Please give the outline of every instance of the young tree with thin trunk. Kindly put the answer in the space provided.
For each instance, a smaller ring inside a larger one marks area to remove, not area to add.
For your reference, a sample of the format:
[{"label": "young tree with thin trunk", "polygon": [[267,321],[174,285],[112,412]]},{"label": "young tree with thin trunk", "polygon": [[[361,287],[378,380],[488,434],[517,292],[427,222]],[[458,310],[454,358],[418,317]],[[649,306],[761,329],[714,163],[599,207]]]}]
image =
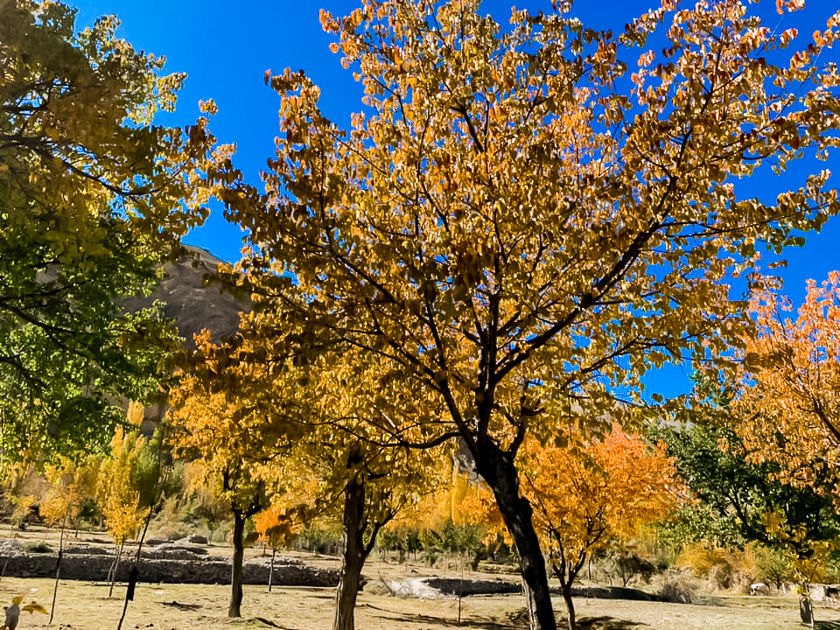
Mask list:
[{"label": "young tree with thin trunk", "polygon": [[239,407],[226,401],[223,394],[210,394],[193,378],[187,377],[173,394],[170,417],[176,426],[176,451],[183,460],[200,463],[204,473],[198,479],[212,487],[217,495],[228,502],[234,522],[231,538],[233,547],[231,581],[231,594],[228,612],[228,617],[240,617],[243,596],[242,575],[244,556],[244,537],[246,520],[269,506],[265,482],[260,478],[245,436],[238,425]]},{"label": "young tree with thin trunk", "polygon": [[[339,39],[332,46],[364,87],[363,105],[346,131],[325,117],[318,104],[320,89],[302,72],[266,73],[266,80],[281,96],[281,136],[265,177],[265,193],[233,178],[221,193],[229,218],[245,228],[250,248],[233,276],[261,311],[305,331],[299,342],[314,348],[334,338],[371,355],[398,378],[416,384],[447,410],[424,426],[418,448],[456,435],[473,456],[477,471],[489,484],[518,551],[534,629],[556,628],[532,505],[522,492],[516,456],[529,436],[545,443],[554,438],[559,418],[576,417],[584,430],[610,413],[621,422],[640,401],[640,376],[669,361],[697,360],[699,370],[714,367],[709,361],[741,343],[746,304],[733,295],[728,279],[740,275],[761,287],[760,252],[802,242],[799,232],[819,227],[840,208],[827,171],[816,173],[772,202],[745,196],[740,183],[760,167],[782,169],[808,149],[825,158],[836,143],[838,71],[828,60],[840,26],[838,15],[801,45],[794,30],[764,28],[751,3],[717,0],[683,9],[671,0],[630,22],[620,34],[592,31],[566,14],[568,3],[552,2],[553,11],[533,15],[517,9],[505,28],[480,12],[479,0],[360,0],[361,6],[342,19],[323,13],[323,27]],[[787,16],[800,2],[779,0],[779,10]],[[288,329],[278,325],[272,335],[285,339]]]},{"label": "young tree with thin trunk", "polygon": [[111,598],[125,542],[137,534],[144,520],[139,512],[140,491],[132,483],[132,473],[141,450],[145,443],[144,439],[130,432],[126,433],[122,427],[118,427],[111,444],[111,454],[101,462],[100,467],[98,494],[102,513],[106,520],[106,526],[114,542],[116,552],[114,561],[109,572],[110,584],[108,597]]},{"label": "young tree with thin trunk", "polygon": [[59,457],[57,463],[45,465],[45,476],[49,484],[48,488],[40,503],[40,513],[49,524],[60,526],[59,546],[55,570],[55,579],[53,596],[48,623],[52,623],[56,604],[67,527],[76,523],[85,501],[95,495],[100,462],[97,456],[86,456],[78,456],[78,461],[68,457]]}]

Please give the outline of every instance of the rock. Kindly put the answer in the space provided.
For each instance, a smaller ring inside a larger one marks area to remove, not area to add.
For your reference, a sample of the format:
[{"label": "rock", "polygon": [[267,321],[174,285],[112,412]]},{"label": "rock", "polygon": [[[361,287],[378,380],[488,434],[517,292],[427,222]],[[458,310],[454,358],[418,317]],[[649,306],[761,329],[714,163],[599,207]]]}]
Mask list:
[{"label": "rock", "polygon": [[16,540],[7,539],[0,541],[0,554],[4,555],[8,554],[23,553],[24,549],[23,545],[20,541]]},{"label": "rock", "polygon": [[482,580],[451,578],[423,578],[419,580],[429,587],[438,591],[443,594],[452,595],[463,595],[516,593],[521,591],[521,585],[517,583],[501,580]]},{"label": "rock", "polygon": [[164,543],[150,549],[141,555],[146,558],[157,559],[188,560],[194,559],[198,556],[206,556],[208,553],[206,549],[200,546],[196,545],[177,543]]},{"label": "rock", "polygon": [[112,555],[112,550],[98,546],[85,544],[79,544],[66,547],[64,551],[65,554],[74,555]]}]

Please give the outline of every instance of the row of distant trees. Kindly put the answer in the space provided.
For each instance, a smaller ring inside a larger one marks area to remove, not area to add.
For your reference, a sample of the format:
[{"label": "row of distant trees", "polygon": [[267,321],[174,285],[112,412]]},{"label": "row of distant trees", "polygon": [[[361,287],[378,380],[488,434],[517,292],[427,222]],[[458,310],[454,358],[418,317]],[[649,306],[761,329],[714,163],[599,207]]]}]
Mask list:
[{"label": "row of distant trees", "polygon": [[[0,0],[0,46],[6,73],[0,87],[0,392],[2,461],[10,480],[26,466],[99,450],[117,457],[136,437],[112,432],[124,417],[119,401],[168,396],[177,455],[200,463],[232,507],[235,559],[230,615],[240,613],[242,537],[247,519],[270,505],[279,541],[314,514],[337,509],[345,536],[334,629],[350,630],[362,567],[383,528],[440,487],[440,464],[462,449],[485,490],[474,512],[509,540],[518,557],[532,629],[555,629],[547,566],[560,578],[574,627],[569,587],[591,551],[586,540],[608,540],[635,518],[650,519],[664,510],[675,492],[667,449],[679,448],[680,434],[665,446],[647,446],[636,436],[646,420],[681,418],[731,431],[717,442],[721,453],[741,453],[777,485],[750,518],[739,493],[717,513],[794,550],[796,569],[806,583],[828,548],[810,510],[789,515],[773,497],[798,490],[814,493],[813,510],[835,492],[838,276],[810,290],[796,321],[761,256],[796,246],[840,209],[830,172],[813,166],[836,151],[839,76],[833,57],[840,20],[835,14],[803,44],[794,28],[764,28],[757,6],[720,0],[684,9],[669,0],[633,21],[618,35],[586,29],[558,2],[548,14],[514,10],[508,26],[480,13],[478,0],[415,2],[368,0],[345,18],[322,12],[322,24],[365,90],[362,107],[345,131],[319,109],[320,90],[303,71],[265,75],[280,99],[281,135],[260,189],[235,168],[233,147],[216,145],[205,116],[183,129],[157,125],[154,113],[172,110],[183,75],[162,75],[163,61],[115,37],[116,18],[105,18],[78,34],[69,7],[21,0]],[[234,338],[215,343],[201,336],[196,352],[182,352],[172,327],[155,308],[128,314],[119,299],[152,290],[160,261],[179,252],[179,238],[206,218],[212,197],[247,234],[242,261],[219,270],[227,289],[249,295],[254,306]],[[690,363],[700,388],[690,400],[645,393],[645,375],[669,362]],[[743,181],[803,158],[810,173],[800,182],[787,173],[775,199],[748,196]],[[631,478],[651,491],[639,501],[601,503],[598,496],[622,497]],[[802,2],[779,0],[775,9],[792,25]],[[569,507],[557,494],[578,497]]]}]

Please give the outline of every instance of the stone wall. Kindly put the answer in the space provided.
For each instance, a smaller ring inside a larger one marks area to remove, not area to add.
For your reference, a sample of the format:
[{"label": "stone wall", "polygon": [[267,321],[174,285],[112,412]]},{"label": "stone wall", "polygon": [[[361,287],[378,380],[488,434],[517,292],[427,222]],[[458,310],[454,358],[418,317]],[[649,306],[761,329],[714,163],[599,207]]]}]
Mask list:
[{"label": "stone wall", "polygon": [[[153,548],[142,554],[138,567],[141,582],[221,584],[229,583],[231,576],[231,560],[211,556],[182,548],[170,549]],[[62,558],[60,574],[61,579],[96,581],[106,581],[113,561],[113,554],[101,549],[78,549],[68,548]],[[31,553],[4,543],[0,548],[0,568],[3,576],[26,577],[55,577],[58,553]],[[279,586],[301,586],[332,587],[338,584],[338,571],[312,567],[294,559],[276,558],[272,583]],[[243,568],[243,583],[248,584],[268,584],[270,558],[260,558],[244,562]],[[121,560],[116,579],[122,582],[127,581],[134,556]]]}]

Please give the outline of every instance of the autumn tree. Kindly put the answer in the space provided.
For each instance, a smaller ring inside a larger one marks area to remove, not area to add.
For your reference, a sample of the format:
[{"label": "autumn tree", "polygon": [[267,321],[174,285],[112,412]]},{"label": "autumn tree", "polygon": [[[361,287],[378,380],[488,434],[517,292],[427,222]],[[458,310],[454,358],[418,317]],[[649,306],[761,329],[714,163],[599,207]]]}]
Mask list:
[{"label": "autumn tree", "polygon": [[[342,565],[336,596],[334,630],[352,630],[362,571],[380,532],[403,507],[413,502],[434,484],[437,459],[434,449],[421,451],[408,447],[404,440],[422,440],[422,430],[441,409],[414,388],[405,388],[402,381],[369,356],[339,343],[327,343],[312,358],[306,329],[284,324],[288,337],[280,339],[269,333],[282,325],[271,312],[264,313],[258,308],[243,317],[236,337],[216,346],[205,335],[197,339],[198,347],[191,360],[192,371],[181,390],[189,394],[176,403],[178,416],[195,437],[186,440],[206,440],[213,432],[223,435],[224,444],[207,444],[197,453],[204,459],[217,458],[232,449],[250,465],[249,474],[262,481],[275,509],[300,521],[333,518],[341,521],[343,534]],[[198,410],[189,411],[192,400],[214,400],[216,405],[228,405],[228,410],[207,426],[199,427]]]},{"label": "autumn tree", "polygon": [[272,591],[276,552],[280,548],[289,546],[298,537],[302,530],[303,519],[297,518],[293,506],[288,503],[273,502],[264,510],[254,517],[255,530],[260,536],[259,540],[272,549],[268,582],[268,592]]},{"label": "autumn tree", "polygon": [[835,484],[840,481],[836,475],[840,445],[840,305],[840,273],[833,271],[822,285],[809,280],[805,299],[794,320],[791,316],[793,306],[790,300],[773,292],[757,293],[751,305],[758,329],[757,335],[749,340],[744,357],[741,389],[735,403],[745,420],[738,429],[756,461],[775,463],[779,468],[779,478],[793,485],[832,495],[834,486],[824,484],[825,476],[833,478]]},{"label": "autumn tree", "polygon": [[[678,505],[682,487],[675,474],[674,458],[666,456],[664,442],[651,447],[638,435],[627,434],[614,424],[610,433],[600,440],[585,440],[578,431],[565,436],[559,443],[542,446],[535,440],[527,440],[521,451],[521,490],[534,508],[534,524],[548,557],[548,563],[559,581],[567,612],[568,628],[574,630],[576,623],[572,586],[589,557],[594,553],[637,536],[642,526],[659,522]],[[503,524],[495,505],[479,495],[468,501],[472,518],[496,530]]]},{"label": "autumn tree", "polygon": [[416,384],[446,407],[446,421],[427,424],[427,441],[458,436],[474,458],[478,473],[489,483],[517,548],[536,628],[555,628],[542,552],[532,520],[533,507],[521,490],[517,456],[527,438],[550,442],[560,418],[572,418],[583,426],[602,423],[605,411],[625,422],[645,371],[671,360],[714,358],[740,342],[746,304],[730,293],[729,278],[740,276],[762,286],[757,270],[762,251],[801,242],[800,232],[817,228],[840,208],[827,171],[811,174],[800,188],[783,192],[773,201],[745,197],[739,183],[761,167],[783,169],[806,149],[824,156],[836,142],[838,73],[828,60],[840,23],[838,16],[801,45],[793,30],[764,28],[750,3],[720,0],[682,9],[672,0],[632,21],[620,34],[591,31],[565,13],[567,3],[554,2],[554,11],[533,15],[518,9],[505,27],[479,12],[479,0],[362,0],[361,7],[342,19],[323,12],[323,27],[338,38],[333,47],[364,87],[363,105],[346,131],[325,117],[318,105],[320,90],[304,72],[267,73],[266,80],[281,96],[281,136],[265,177],[265,193],[238,180],[222,192],[229,218],[246,228],[250,249],[240,265],[239,283],[263,309],[306,324],[313,349],[334,338],[370,353],[399,378]]},{"label": "autumn tree", "polygon": [[194,378],[187,377],[173,393],[170,417],[177,427],[176,440],[176,453],[183,459],[199,464],[202,471],[199,481],[210,485],[215,494],[227,502],[234,519],[234,525],[231,536],[233,547],[230,602],[228,612],[228,617],[241,617],[241,606],[243,597],[242,580],[246,520],[269,506],[265,483],[256,472],[246,443],[247,438],[239,424],[239,407],[226,401],[224,394],[207,392]]},{"label": "autumn tree", "polygon": [[215,157],[210,153],[214,142],[204,117],[186,129],[168,128],[154,123],[155,113],[172,111],[184,74],[162,74],[163,59],[138,50],[115,36],[118,20],[105,16],[84,32],[75,31],[75,10],[55,1],[1,0],[0,5],[0,57],[3,61],[0,88],[0,405],[4,459],[34,457],[43,449],[67,451],[105,446],[122,415],[117,399],[143,399],[172,373],[167,357],[178,345],[174,331],[155,308],[126,314],[118,299],[150,292],[156,281],[156,268],[183,235],[204,219]]},{"label": "autumn tree", "polygon": [[[829,498],[837,505],[837,454],[840,443],[840,401],[837,397],[837,387],[840,382],[840,346],[837,337],[840,320],[840,273],[833,271],[821,286],[809,280],[804,304],[800,307],[796,321],[787,315],[793,310],[791,301],[770,290],[756,293],[751,303],[751,311],[756,320],[758,334],[749,340],[743,356],[742,385],[735,403],[743,418],[737,430],[751,452],[753,461],[776,468],[775,478],[804,492],[813,492]],[[800,582],[800,612],[803,623],[813,621],[808,583],[822,579],[826,556],[835,544],[822,540],[818,529],[790,522],[783,512],[768,514],[766,528],[791,551],[795,574]]]},{"label": "autumn tree", "polygon": [[60,534],[58,554],[55,570],[54,590],[48,623],[52,624],[56,603],[67,525],[76,524],[84,504],[90,497],[95,496],[100,462],[96,455],[78,456],[74,458],[62,456],[55,462],[45,466],[45,477],[49,487],[40,502],[40,513],[49,525],[60,526]]},{"label": "autumn tree", "polygon": [[113,539],[116,550],[115,559],[109,572],[110,584],[108,597],[111,597],[125,543],[137,534],[143,521],[140,511],[140,492],[136,484],[137,461],[146,442],[138,433],[143,417],[143,407],[137,403],[132,403],[127,413],[128,429],[117,427],[111,442],[111,448],[108,456],[103,458],[100,464],[98,482],[98,498],[108,531]]},{"label": "autumn tree", "polygon": [[560,582],[562,593],[567,609],[569,630],[576,628],[571,588],[586,561],[594,552],[608,547],[617,541],[626,541],[637,535],[641,526],[661,521],[676,506],[680,485],[675,476],[674,459],[666,456],[664,442],[650,448],[640,436],[627,434],[614,424],[611,432],[601,441],[584,442],[579,435],[573,434],[568,444],[562,447],[554,445],[541,446],[535,441],[527,441],[523,448],[523,491],[534,507],[534,520],[548,554],[550,566]]}]

